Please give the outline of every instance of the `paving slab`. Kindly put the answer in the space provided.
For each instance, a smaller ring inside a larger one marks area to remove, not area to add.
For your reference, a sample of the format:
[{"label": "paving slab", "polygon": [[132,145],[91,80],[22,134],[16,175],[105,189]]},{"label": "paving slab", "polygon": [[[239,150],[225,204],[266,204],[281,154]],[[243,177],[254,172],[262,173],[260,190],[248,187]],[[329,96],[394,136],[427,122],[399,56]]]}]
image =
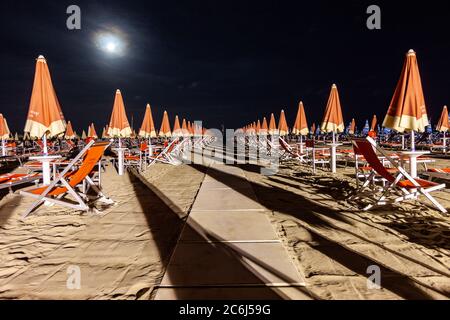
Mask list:
[{"label": "paving slab", "polygon": [[[245,241],[249,242],[268,241],[280,241],[275,233],[273,227],[269,222],[268,218],[265,212],[242,211],[226,211],[218,213],[214,211],[192,211],[181,235],[180,241],[198,241],[202,242],[209,241]],[[220,214],[220,219],[217,218]]]},{"label": "paving slab", "polygon": [[179,242],[161,284],[161,287],[198,286],[246,286],[250,285],[269,286],[305,286],[305,281],[299,274],[281,243],[191,243]]},{"label": "paving slab", "polygon": [[270,222],[266,209],[259,203],[255,194],[242,169],[232,166],[213,164],[208,170],[166,271],[154,299],[304,299],[309,299],[304,278],[296,268]]}]

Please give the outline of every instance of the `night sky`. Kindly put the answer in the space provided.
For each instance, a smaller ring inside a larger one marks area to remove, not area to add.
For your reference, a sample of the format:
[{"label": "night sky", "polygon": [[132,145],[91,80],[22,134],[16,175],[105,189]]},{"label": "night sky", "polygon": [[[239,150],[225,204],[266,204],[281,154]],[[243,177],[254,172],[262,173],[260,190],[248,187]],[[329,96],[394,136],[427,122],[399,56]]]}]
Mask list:
[{"label": "night sky", "polygon": [[[147,101],[152,105],[155,123],[158,128],[164,108],[168,111],[172,123],[176,114],[191,120],[204,120],[205,126],[219,128],[223,124],[228,128],[236,128],[274,112],[277,118],[281,109],[285,110],[289,125],[293,124],[299,100],[304,101],[308,123],[320,122],[332,83],[338,84],[346,125],[355,116],[358,128],[375,113],[383,119],[399,77],[406,52],[412,47],[417,53],[429,116],[435,124],[443,106],[450,103],[450,30],[448,1],[429,1],[418,3],[410,1],[369,2],[365,1],[225,1],[214,0],[168,1],[28,1],[17,0],[1,2],[0,112],[8,119],[11,131],[23,132],[34,76],[35,60],[41,53],[47,58],[56,91],[66,119],[71,120],[78,133],[93,121],[99,131],[109,120],[116,88],[121,88],[130,122],[139,129]],[[122,54],[110,54],[98,48],[94,40],[97,33],[108,31],[119,32],[127,46]],[[366,26],[366,10],[369,4],[379,4],[382,15],[382,30],[369,31]],[[75,3],[82,9],[81,30],[71,31],[66,28],[66,7]]]}]

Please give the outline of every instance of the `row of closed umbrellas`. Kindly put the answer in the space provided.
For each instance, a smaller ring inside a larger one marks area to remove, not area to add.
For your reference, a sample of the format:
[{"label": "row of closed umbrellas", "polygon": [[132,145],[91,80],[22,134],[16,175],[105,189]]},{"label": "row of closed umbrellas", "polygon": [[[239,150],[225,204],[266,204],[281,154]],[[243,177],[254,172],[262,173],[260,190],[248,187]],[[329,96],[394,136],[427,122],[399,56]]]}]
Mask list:
[{"label": "row of closed umbrellas", "polygon": [[[406,56],[401,75],[396,88],[386,115],[383,122],[383,127],[391,129],[401,133],[407,131],[412,133],[411,149],[415,150],[414,141],[414,132],[424,132],[426,128],[429,124],[416,53],[412,50],[409,50]],[[323,119],[320,127],[320,131],[334,134],[344,132],[345,128],[337,86],[333,84],[328,100]],[[280,119],[277,127],[275,123],[275,116],[271,114],[269,126],[265,118],[261,124],[259,120],[242,128],[245,131],[255,132],[260,135],[264,135],[268,134],[272,135],[277,134],[281,136],[287,135],[289,131],[284,111],[281,111]],[[291,132],[295,135],[305,136],[309,133],[304,107],[302,102],[300,102],[295,122]],[[437,131],[446,132],[449,128],[447,107],[444,107],[439,121],[437,127]],[[352,134],[356,131],[354,118],[351,123],[349,133]],[[377,119],[375,115],[372,121],[371,130],[375,129]],[[315,132],[315,125],[313,129]]]}]

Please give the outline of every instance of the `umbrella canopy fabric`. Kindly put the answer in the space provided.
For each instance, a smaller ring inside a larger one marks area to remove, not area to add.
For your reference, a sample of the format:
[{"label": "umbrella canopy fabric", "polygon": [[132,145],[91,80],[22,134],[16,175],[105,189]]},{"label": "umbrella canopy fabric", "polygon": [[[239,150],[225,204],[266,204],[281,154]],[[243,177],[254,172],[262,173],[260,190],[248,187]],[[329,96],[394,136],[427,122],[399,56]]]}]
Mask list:
[{"label": "umbrella canopy fabric", "polygon": [[320,128],[322,132],[329,133],[339,133],[343,132],[345,128],[339,96],[337,86],[333,83],[327,105],[325,111],[324,117]]},{"label": "umbrella canopy fabric", "polygon": [[189,132],[187,124],[186,119],[183,119],[182,122],[182,126],[181,130],[182,130],[183,137],[189,137]]},{"label": "umbrella canopy fabric", "polygon": [[350,125],[349,132],[350,135],[354,135],[355,134],[356,124],[355,119],[353,118]]},{"label": "umbrella canopy fabric", "polygon": [[284,110],[281,110],[279,122],[278,127],[278,131],[280,136],[285,136],[289,134],[289,130],[288,125],[286,119]]},{"label": "umbrella canopy fabric", "polygon": [[94,123],[91,123],[91,124],[88,129],[88,136],[89,138],[98,139],[98,136],[95,129]]},{"label": "umbrella canopy fabric", "polygon": [[70,121],[68,121],[66,130],[64,138],[70,140],[72,140],[76,138],[75,133],[74,133],[72,125]]},{"label": "umbrella canopy fabric", "polygon": [[139,132],[139,136],[145,138],[156,138],[157,136],[153,118],[150,104],[147,104],[146,109],[144,116],[144,118]]},{"label": "umbrella canopy fabric", "polygon": [[159,137],[169,138],[173,135],[172,134],[170,126],[169,119],[167,111],[164,111],[163,117],[160,130],[159,133]]},{"label": "umbrella canopy fabric", "polygon": [[58,136],[65,133],[66,125],[62,111],[55,91],[52,82],[49,69],[46,60],[43,56],[39,56],[36,63],[35,75],[28,113],[24,131],[25,132],[29,133],[30,137],[41,138],[45,134],[50,137]]},{"label": "umbrella canopy fabric", "polygon": [[259,119],[257,121],[256,130],[256,134],[259,135],[260,135],[261,129],[261,123]]},{"label": "umbrella canopy fabric", "polygon": [[132,132],[125,110],[123,98],[120,90],[117,90],[115,96],[112,113],[109,126],[107,134],[111,137],[127,138],[131,136]]},{"label": "umbrella canopy fabric", "polygon": [[106,125],[105,130],[104,136],[101,137],[104,138],[109,138],[110,137],[108,133],[109,129],[109,125]]},{"label": "umbrella canopy fabric", "polygon": [[406,130],[424,132],[426,126],[429,124],[427,114],[425,102],[416,54],[412,49],[407,54],[400,77],[384,121],[383,126],[403,133]]},{"label": "umbrella canopy fabric", "polygon": [[376,131],[377,122],[377,118],[376,115],[374,115],[371,122],[370,131]]},{"label": "umbrella canopy fabric", "polygon": [[263,117],[263,121],[261,126],[260,135],[262,136],[266,136],[268,133],[268,123],[266,117]]},{"label": "umbrella canopy fabric", "polygon": [[447,106],[444,106],[442,111],[441,116],[438,123],[436,127],[436,130],[440,132],[446,132],[449,130],[449,126],[448,111]]},{"label": "umbrella canopy fabric", "polygon": [[304,108],[303,102],[300,101],[296,118],[293,130],[293,134],[296,135],[306,136],[309,132],[306,116]]},{"label": "umbrella canopy fabric", "polygon": [[276,125],[276,122],[274,114],[272,113],[270,118],[268,132],[271,135],[276,135],[278,132]]},{"label": "umbrella canopy fabric", "polygon": [[172,135],[175,137],[182,137],[183,135],[181,128],[179,118],[177,114],[175,117],[173,128],[173,132]]},{"label": "umbrella canopy fabric", "polygon": [[0,114],[0,138],[1,140],[5,140],[9,139],[10,135],[10,131],[6,120],[3,116],[4,115]]}]

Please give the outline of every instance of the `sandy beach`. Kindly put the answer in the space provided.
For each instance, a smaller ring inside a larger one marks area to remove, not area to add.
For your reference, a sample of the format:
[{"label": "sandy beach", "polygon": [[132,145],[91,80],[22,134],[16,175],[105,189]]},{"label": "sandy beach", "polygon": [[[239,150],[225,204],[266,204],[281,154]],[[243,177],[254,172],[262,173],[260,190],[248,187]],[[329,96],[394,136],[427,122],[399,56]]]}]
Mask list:
[{"label": "sandy beach", "polygon": [[[0,299],[151,299],[154,285],[159,283],[184,221],[194,200],[204,174],[188,166],[176,167],[157,164],[142,174],[145,180],[141,180],[131,173],[120,178],[110,164],[104,176],[104,192],[116,203],[110,207],[97,207],[102,212],[98,214],[85,214],[56,206],[42,208],[24,221],[20,221],[20,215],[30,204],[30,200],[16,194],[5,195],[0,203]],[[68,268],[75,265],[81,268],[81,290],[68,290],[66,285]]]},{"label": "sandy beach", "polygon": [[[82,214],[55,206],[42,208],[23,222],[19,216],[31,202],[16,193],[4,195],[0,203],[0,299],[150,299],[154,298],[176,245],[206,173],[227,184],[227,176],[216,174],[213,167],[198,165],[173,166],[157,164],[141,174],[133,170],[120,178],[109,164],[103,178],[104,191],[116,203],[111,206],[98,205],[99,213]],[[365,213],[346,200],[354,189],[353,168],[341,168],[335,177],[319,169],[315,175],[309,168],[292,161],[282,164],[278,173],[273,176],[260,175],[261,166],[253,165],[239,165],[245,174],[241,183],[249,183],[265,212],[294,265],[306,281],[305,298],[320,299],[446,299],[450,296],[450,250],[448,246],[450,219],[421,203],[411,203],[375,209]],[[67,269],[77,265],[81,271],[81,290],[67,290]],[[369,289],[367,285],[368,267],[376,265],[381,269],[381,289]],[[446,191],[436,196],[446,207],[450,207]],[[438,165],[446,165],[441,159]]]}]

